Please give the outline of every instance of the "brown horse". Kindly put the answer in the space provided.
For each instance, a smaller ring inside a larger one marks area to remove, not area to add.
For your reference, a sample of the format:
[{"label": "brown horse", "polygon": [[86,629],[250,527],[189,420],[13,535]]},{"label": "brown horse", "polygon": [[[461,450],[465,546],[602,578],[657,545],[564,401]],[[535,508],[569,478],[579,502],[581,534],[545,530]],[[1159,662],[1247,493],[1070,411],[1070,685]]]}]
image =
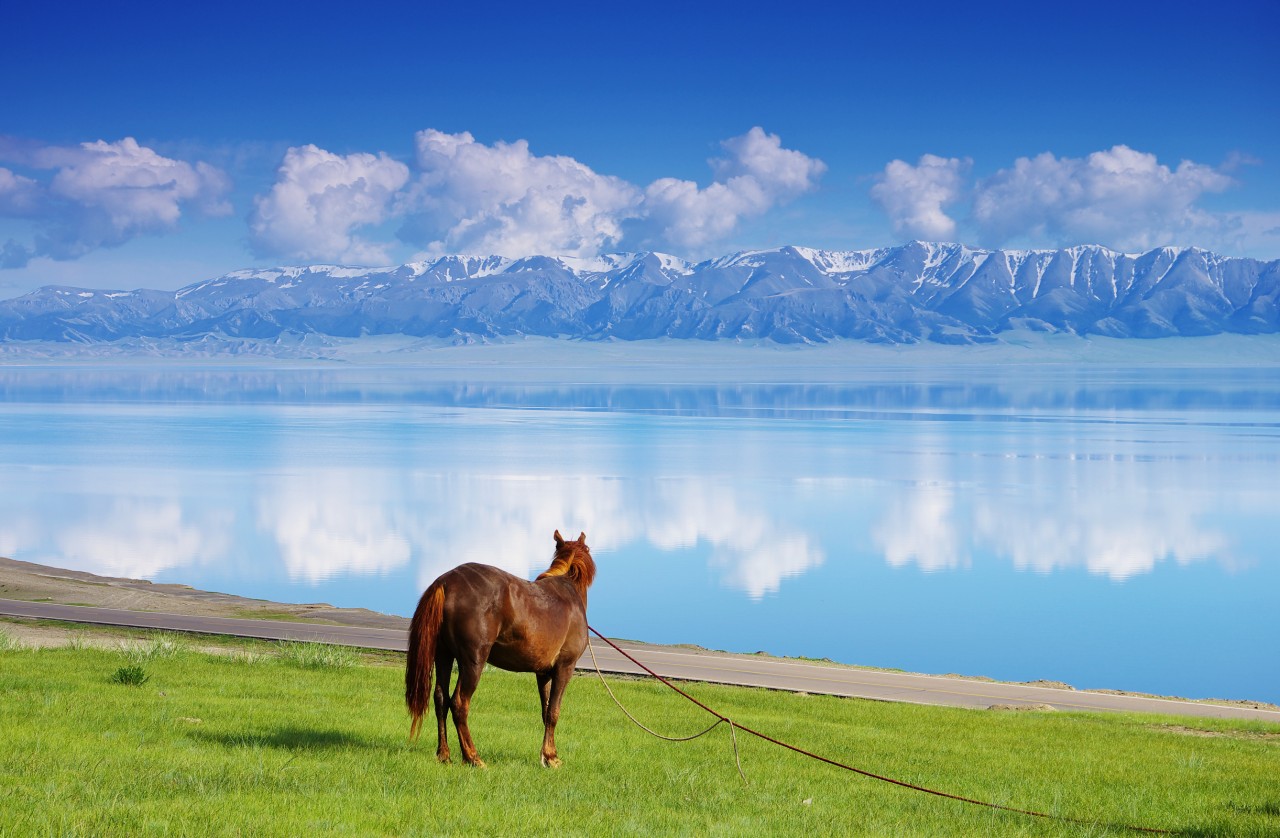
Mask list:
[{"label": "brown horse", "polygon": [[[545,730],[541,756],[543,766],[559,767],[554,738],[563,693],[587,642],[586,600],[597,569],[582,534],[576,541],[565,541],[558,530],[554,533],[556,548],[551,566],[532,583],[489,565],[466,563],[441,575],[425,590],[411,622],[405,680],[407,705],[412,718],[410,737],[416,740],[431,692],[431,668],[435,667],[434,703],[438,729],[437,759],[449,762],[446,715],[451,710],[464,761],[483,768],[467,725],[470,702],[486,662],[508,671],[535,672]],[[458,682],[450,697],[448,689],[454,662],[458,663]]]}]

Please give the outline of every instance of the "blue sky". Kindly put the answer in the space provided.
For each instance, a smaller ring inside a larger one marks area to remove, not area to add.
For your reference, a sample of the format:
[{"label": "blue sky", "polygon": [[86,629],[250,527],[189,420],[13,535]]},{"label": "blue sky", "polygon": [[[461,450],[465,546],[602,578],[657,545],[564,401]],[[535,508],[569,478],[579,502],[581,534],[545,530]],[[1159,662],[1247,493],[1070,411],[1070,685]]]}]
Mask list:
[{"label": "blue sky", "polygon": [[1280,73],[1273,56],[1280,15],[1274,2],[1139,5],[978,3],[833,10],[825,4],[595,4],[448,6],[422,2],[361,9],[346,5],[224,4],[185,10],[170,4],[95,5],[71,10],[39,3],[12,10],[0,62],[0,297],[47,285],[173,288],[236,268],[303,262],[392,263],[449,252],[560,253],[584,256],[616,250],[656,249],[691,258],[787,244],[858,250],[921,237],[988,247],[1052,247],[1096,242],[1128,252],[1173,243],[1266,259],[1280,258]]}]

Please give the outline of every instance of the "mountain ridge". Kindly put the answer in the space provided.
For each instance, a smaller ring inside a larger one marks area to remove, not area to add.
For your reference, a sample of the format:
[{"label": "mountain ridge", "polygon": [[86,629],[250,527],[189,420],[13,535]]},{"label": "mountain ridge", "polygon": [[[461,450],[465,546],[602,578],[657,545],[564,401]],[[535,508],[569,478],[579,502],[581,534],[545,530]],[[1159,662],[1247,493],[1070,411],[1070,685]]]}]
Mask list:
[{"label": "mountain ridge", "polygon": [[339,337],[397,334],[468,342],[520,336],[638,340],[663,337],[817,343],[846,338],[881,343],[996,343],[1003,332],[1023,330],[1138,338],[1280,332],[1280,262],[1228,257],[1194,247],[1164,247],[1130,255],[1092,244],[1054,250],[983,250],[962,245],[914,241],[894,247],[839,252],[796,246],[744,251],[695,263],[665,253],[641,252],[586,258],[533,255],[518,258],[456,255],[380,268],[327,265],[300,265],[235,271],[172,291],[112,291],[52,285],[0,303],[0,341],[106,342],[138,337],[187,341],[209,337],[262,338],[312,334]]}]

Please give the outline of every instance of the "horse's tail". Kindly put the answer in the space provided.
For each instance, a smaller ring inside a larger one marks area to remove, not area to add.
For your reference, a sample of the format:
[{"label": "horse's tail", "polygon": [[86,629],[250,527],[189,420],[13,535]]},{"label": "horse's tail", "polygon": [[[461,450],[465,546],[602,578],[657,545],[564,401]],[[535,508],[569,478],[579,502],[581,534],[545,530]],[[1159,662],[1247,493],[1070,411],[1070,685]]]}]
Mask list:
[{"label": "horse's tail", "polygon": [[411,716],[410,740],[416,740],[423,717],[429,704],[432,688],[432,679],[438,635],[443,618],[444,586],[436,581],[423,595],[411,620],[405,678],[405,701]]}]

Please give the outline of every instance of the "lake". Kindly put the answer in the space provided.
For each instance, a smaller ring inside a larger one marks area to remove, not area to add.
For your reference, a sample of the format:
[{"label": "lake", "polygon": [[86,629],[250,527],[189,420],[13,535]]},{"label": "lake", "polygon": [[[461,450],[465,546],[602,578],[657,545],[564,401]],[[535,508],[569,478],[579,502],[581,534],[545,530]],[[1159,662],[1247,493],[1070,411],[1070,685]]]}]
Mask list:
[{"label": "lake", "polygon": [[462,561],[488,562],[530,579],[550,562],[555,528],[572,538],[585,531],[601,570],[590,597],[590,621],[610,636],[1018,681],[1041,680],[1171,695],[1280,701],[1280,607],[1280,374],[1275,366],[870,363],[833,365],[819,357],[715,354],[706,364],[672,350],[653,363],[628,365],[624,348],[580,364],[539,363],[535,354],[463,357],[464,347],[443,363],[275,364],[264,362],[5,363],[0,376],[0,555],[105,574],[174,582],[254,597],[360,606],[407,616],[432,578]]}]

